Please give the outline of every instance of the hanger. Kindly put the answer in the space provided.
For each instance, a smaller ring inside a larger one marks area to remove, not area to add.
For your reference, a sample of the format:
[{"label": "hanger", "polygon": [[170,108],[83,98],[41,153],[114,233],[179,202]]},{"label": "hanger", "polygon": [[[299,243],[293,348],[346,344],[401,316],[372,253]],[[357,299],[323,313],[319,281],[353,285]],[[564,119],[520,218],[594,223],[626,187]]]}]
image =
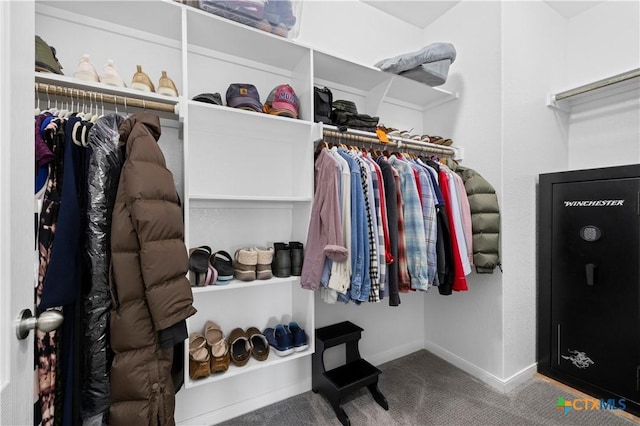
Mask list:
[{"label": "hanger", "polygon": [[35,90],[37,103],[34,112],[34,116],[36,116],[40,114],[41,113],[40,106],[40,98],[37,94],[38,89],[38,85],[39,84],[35,83]]}]

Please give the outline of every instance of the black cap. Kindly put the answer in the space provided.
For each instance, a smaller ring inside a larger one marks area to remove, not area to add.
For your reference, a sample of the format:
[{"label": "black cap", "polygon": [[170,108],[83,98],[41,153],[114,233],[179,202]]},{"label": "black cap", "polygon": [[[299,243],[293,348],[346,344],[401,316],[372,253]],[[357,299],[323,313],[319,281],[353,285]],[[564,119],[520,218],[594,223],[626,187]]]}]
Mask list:
[{"label": "black cap", "polygon": [[193,97],[193,100],[208,103],[219,105],[223,105],[222,100],[220,93],[215,92],[217,93],[205,93],[199,94]]}]

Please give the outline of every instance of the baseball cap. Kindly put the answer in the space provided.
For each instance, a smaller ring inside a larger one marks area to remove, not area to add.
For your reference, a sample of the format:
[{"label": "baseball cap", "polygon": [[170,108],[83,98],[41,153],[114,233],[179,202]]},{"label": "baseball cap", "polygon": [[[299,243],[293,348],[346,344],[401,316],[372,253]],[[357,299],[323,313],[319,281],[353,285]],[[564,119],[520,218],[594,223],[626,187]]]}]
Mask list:
[{"label": "baseball cap", "polygon": [[299,101],[292,87],[287,84],[283,84],[276,87],[272,90],[265,101],[264,112],[274,115],[285,116],[298,119]]},{"label": "baseball cap", "polygon": [[215,92],[217,93],[202,93],[197,95],[193,97],[193,100],[208,103],[219,105],[223,105],[220,93]]},{"label": "baseball cap", "polygon": [[255,86],[251,84],[234,83],[229,86],[226,93],[227,106],[255,111],[258,112],[262,112],[262,105],[260,101],[259,93]]}]

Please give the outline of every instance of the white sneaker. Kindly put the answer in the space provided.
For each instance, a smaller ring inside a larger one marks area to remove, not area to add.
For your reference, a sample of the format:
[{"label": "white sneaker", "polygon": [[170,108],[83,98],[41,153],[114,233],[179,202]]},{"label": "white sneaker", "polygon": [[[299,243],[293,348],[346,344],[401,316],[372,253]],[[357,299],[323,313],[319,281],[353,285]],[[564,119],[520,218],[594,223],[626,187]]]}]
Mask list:
[{"label": "white sneaker", "polygon": [[100,80],[93,64],[90,62],[88,54],[84,54],[81,59],[73,75],[77,79],[90,82],[99,82]]},{"label": "white sneaker", "polygon": [[125,84],[118,71],[114,64],[114,61],[110,58],[104,66],[103,73],[100,77],[100,81],[105,84],[120,87],[125,87]]}]

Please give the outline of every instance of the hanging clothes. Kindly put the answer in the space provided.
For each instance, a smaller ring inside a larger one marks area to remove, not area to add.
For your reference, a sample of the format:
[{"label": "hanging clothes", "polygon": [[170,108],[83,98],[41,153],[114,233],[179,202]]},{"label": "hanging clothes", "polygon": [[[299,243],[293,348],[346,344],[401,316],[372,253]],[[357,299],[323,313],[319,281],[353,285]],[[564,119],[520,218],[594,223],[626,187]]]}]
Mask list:
[{"label": "hanging clothes", "polygon": [[121,169],[124,159],[122,150],[118,149],[119,133],[118,128],[125,119],[117,114],[109,114],[98,119],[90,130],[88,136],[88,197],[86,239],[85,247],[89,263],[90,278],[83,283],[83,334],[82,338],[83,358],[83,372],[81,386],[81,416],[84,426],[107,424],[110,403],[109,384],[110,351],[108,330],[111,301],[109,290],[109,270],[111,259],[111,218]]},{"label": "hanging clothes", "polygon": [[462,178],[468,199],[471,216],[473,243],[472,247],[473,255],[473,262],[477,273],[493,273],[496,267],[500,267],[500,214],[497,196],[494,189],[484,177],[474,170],[460,165],[452,160],[448,160],[447,165]]},{"label": "hanging clothes", "polygon": [[138,424],[153,425],[174,425],[175,390],[171,372],[174,359],[174,346],[187,338],[186,319],[195,314],[190,284],[186,276],[188,269],[188,257],[184,241],[184,227],[181,207],[172,174],[166,167],[165,159],[157,143],[161,133],[159,117],[151,114],[143,113],[130,116],[120,126],[120,141],[125,151],[125,161],[119,181],[112,219],[111,247],[112,251],[112,270],[110,286],[113,303],[110,320],[110,341],[114,356],[111,368],[111,402],[109,420],[111,426]]},{"label": "hanging clothes", "polygon": [[318,290],[325,261],[325,256],[337,261],[345,260],[347,256],[347,249],[343,246],[338,193],[338,177],[339,169],[337,164],[327,151],[323,149],[315,161],[314,169],[315,177],[315,194],[307,236],[305,255],[300,282],[303,289]]}]

